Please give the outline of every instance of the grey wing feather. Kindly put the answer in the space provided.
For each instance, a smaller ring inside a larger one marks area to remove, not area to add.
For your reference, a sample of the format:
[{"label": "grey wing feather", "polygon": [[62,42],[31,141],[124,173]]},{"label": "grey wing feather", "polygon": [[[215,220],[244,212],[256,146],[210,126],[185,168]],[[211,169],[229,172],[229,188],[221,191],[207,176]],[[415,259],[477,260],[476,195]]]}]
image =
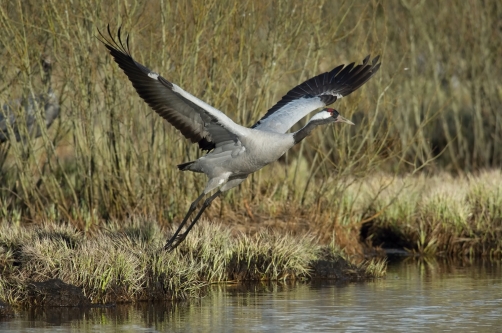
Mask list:
[{"label": "grey wing feather", "polygon": [[[212,150],[217,142],[207,125],[211,123],[218,123],[219,120],[207,113],[204,109],[185,97],[182,93],[196,99],[196,98],[185,92],[180,88],[133,59],[130,53],[128,43],[128,37],[125,46],[121,39],[120,27],[118,31],[118,44],[112,36],[108,26],[109,40],[100,32],[103,39],[102,41],[119,66],[127,76],[140,96],[150,107],[182,133],[185,137],[193,142],[198,142],[200,148],[206,150]],[[236,140],[236,136],[228,131],[224,130],[226,138]]]}]

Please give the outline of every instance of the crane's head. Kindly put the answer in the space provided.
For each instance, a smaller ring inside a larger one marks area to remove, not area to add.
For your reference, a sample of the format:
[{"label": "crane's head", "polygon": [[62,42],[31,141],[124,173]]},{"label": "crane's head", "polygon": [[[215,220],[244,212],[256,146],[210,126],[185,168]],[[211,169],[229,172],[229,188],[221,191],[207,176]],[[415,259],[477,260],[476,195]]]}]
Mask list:
[{"label": "crane's head", "polygon": [[293,133],[293,137],[295,144],[300,142],[307,136],[308,136],[315,127],[332,123],[341,122],[349,124],[354,126],[354,123],[340,115],[337,110],[330,108],[326,108],[315,114],[305,126],[297,132]]},{"label": "crane's head", "polygon": [[351,125],[355,125],[353,122],[341,116],[338,111],[332,108],[325,108],[320,112],[315,116],[319,116],[320,119],[323,119],[330,120],[330,122],[335,122],[346,123]]}]

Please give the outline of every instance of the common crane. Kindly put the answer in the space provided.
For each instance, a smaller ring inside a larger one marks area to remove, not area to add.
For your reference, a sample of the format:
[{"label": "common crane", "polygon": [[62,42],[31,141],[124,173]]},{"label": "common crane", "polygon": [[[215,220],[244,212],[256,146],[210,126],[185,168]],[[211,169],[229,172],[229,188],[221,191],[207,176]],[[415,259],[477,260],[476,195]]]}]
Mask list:
[{"label": "common crane", "polygon": [[22,121],[25,122],[28,133],[34,138],[41,136],[41,129],[36,120],[36,111],[43,108],[43,117],[45,121],[45,125],[48,129],[60,113],[60,107],[57,96],[52,89],[51,79],[52,73],[52,63],[49,56],[44,56],[42,60],[43,75],[42,80],[43,88],[45,91],[37,96],[31,95],[27,97],[9,101],[3,105],[0,110],[0,143],[5,142],[9,140],[9,126],[18,142],[22,139],[22,132],[19,125]]},{"label": "common crane", "polygon": [[[208,153],[194,161],[179,164],[178,168],[183,171],[189,171],[206,174],[209,179],[202,193],[193,201],[180,225],[172,237],[165,243],[164,250],[171,251],[183,241],[212,201],[222,193],[239,185],[252,173],[277,160],[289,149],[309,135],[316,126],[332,123],[341,122],[354,125],[351,121],[344,118],[335,109],[325,108],[313,116],[304,127],[293,133],[286,132],[308,113],[331,104],[340,98],[350,94],[370,79],[380,68],[379,55],[370,61],[370,56],[366,57],[361,65],[350,64],[346,66],[341,65],[328,72],[311,78],[292,89],[255,124],[250,128],[244,127],[232,121],[228,116],[182,89],[133,59],[130,50],[128,36],[124,44],[121,35],[121,27],[117,33],[117,40],[113,37],[108,25],[108,38],[99,31],[103,43],[119,66],[127,76],[141,98],[155,111],[194,143],[198,143],[200,149],[209,151]],[[196,209],[199,202],[214,189],[218,190],[206,199],[192,221],[183,233],[180,232]]]}]

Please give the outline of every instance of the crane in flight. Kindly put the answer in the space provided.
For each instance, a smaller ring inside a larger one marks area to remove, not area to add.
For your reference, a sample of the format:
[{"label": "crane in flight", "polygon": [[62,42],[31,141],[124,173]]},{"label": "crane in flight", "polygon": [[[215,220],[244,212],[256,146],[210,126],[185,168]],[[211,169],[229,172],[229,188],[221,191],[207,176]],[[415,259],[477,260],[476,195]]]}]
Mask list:
[{"label": "crane in flight", "polygon": [[[379,56],[372,59],[368,55],[360,65],[351,64],[337,66],[332,70],[309,79],[292,89],[255,124],[249,128],[237,124],[221,111],[211,106],[134,60],[130,52],[129,37],[123,42],[120,27],[115,40],[108,25],[108,36],[104,36],[99,30],[102,42],[118,65],[125,73],[141,98],[159,115],[180,131],[184,137],[199,145],[201,149],[209,152],[195,161],[186,162],[178,165],[179,170],[206,174],[209,179],[203,191],[192,203],[177,230],[165,244],[164,249],[170,252],[183,241],[212,201],[222,193],[239,185],[251,174],[280,158],[285,152],[304,139],[318,126],[333,123],[345,123],[354,125],[351,121],[343,117],[334,108],[325,108],[314,115],[304,127],[292,133],[288,133],[289,129],[310,112],[334,103],[337,99],[347,96],[369,80],[380,69]],[[213,190],[217,191],[208,197],[184,232],[181,232],[196,209],[200,201]]]}]

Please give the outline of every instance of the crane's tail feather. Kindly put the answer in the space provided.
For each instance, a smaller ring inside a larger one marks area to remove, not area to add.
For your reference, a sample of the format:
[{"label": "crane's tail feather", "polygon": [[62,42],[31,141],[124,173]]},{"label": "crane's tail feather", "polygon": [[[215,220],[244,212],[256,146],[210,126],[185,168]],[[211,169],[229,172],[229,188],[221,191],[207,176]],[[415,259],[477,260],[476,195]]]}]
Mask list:
[{"label": "crane's tail feather", "polygon": [[187,162],[180,164],[177,165],[178,169],[184,171],[189,170],[189,166],[193,164],[196,161],[189,161],[191,162]]}]

